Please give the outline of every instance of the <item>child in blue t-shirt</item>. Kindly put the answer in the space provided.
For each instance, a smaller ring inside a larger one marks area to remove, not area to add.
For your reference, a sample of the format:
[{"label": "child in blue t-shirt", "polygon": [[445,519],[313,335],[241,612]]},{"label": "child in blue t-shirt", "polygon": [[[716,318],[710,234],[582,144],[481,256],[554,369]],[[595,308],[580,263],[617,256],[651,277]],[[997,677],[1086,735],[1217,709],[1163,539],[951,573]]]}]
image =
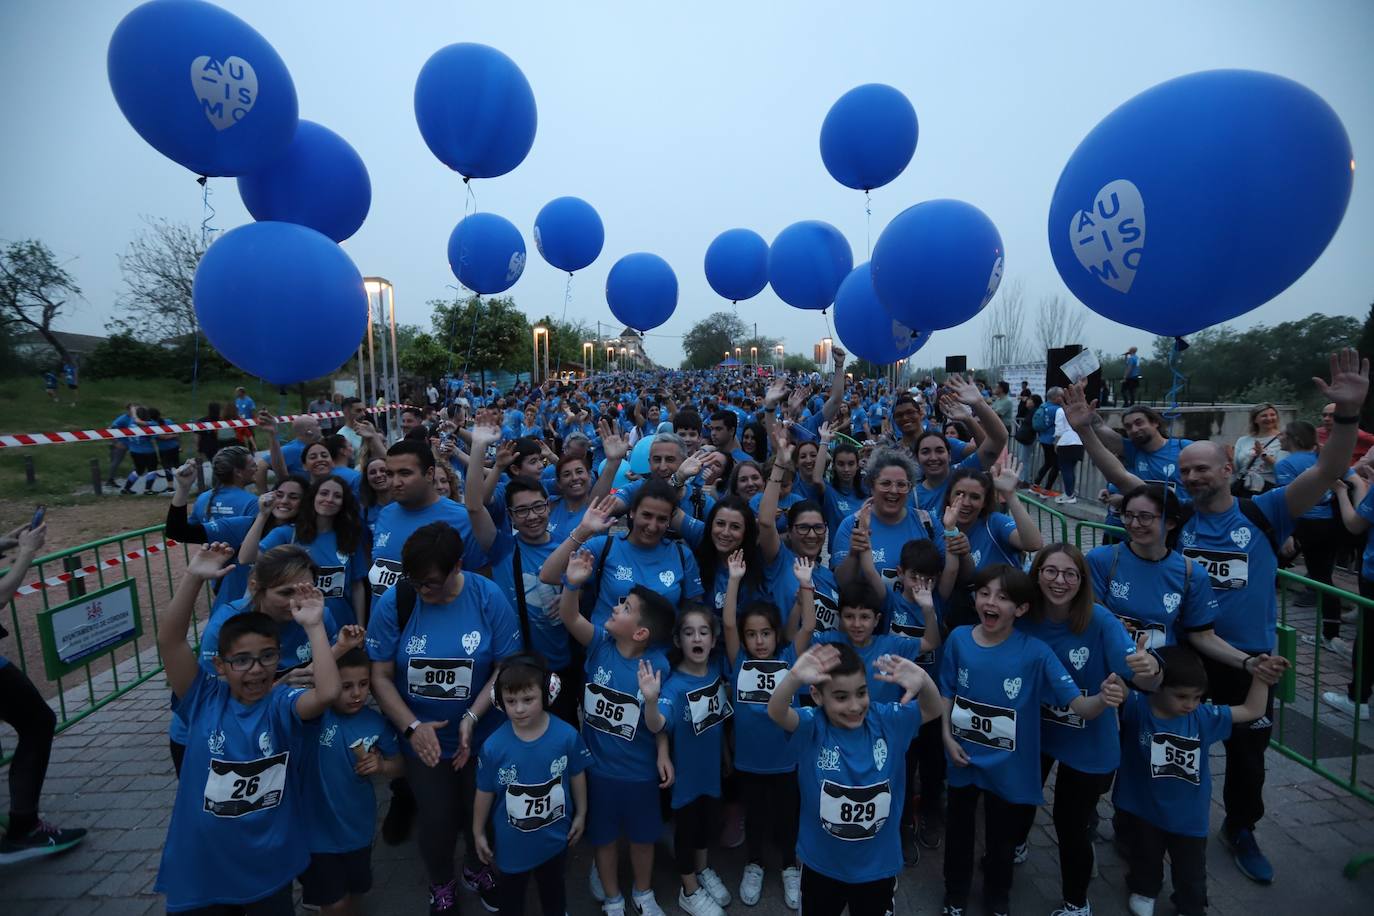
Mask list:
[{"label": "child in blue t-shirt", "polygon": [[707,863],[707,851],[712,838],[718,834],[726,722],[734,715],[722,655],[713,655],[719,622],[711,611],[703,607],[693,607],[681,612],[674,632],[673,671],[666,683],[647,661],[640,661],[639,688],[644,698],[644,718],[649,730],[659,736],[659,759],[669,758],[674,774],[671,798],[675,827],[674,854],[682,885],[677,904],[692,916],[721,916],[732,897],[717,874]]},{"label": "child in blue t-shirt", "polygon": [[1016,619],[1026,614],[1038,591],[1024,571],[999,563],[977,571],[974,581],[978,625],[958,627],[945,644],[939,684],[945,707],[944,742],[950,760],[944,873],[946,911],[965,909],[972,882],[975,819],[979,797],[983,796],[985,821],[984,896],[990,913],[1008,913],[1014,852],[1025,822],[1044,799],[1040,779],[1040,706],[1068,707],[1086,721],[1123,701],[1126,687],[1116,674],[1109,675],[1094,696],[1084,696],[1048,645],[1013,628]]},{"label": "child in blue t-shirt", "polygon": [[799,909],[801,872],[796,859],[798,789],[795,764],[780,759],[777,750],[787,735],[768,717],[767,702],[799,654],[809,645],[815,626],[814,562],[809,557],[795,556],[791,572],[797,584],[797,613],[791,620],[791,642],[783,642],[784,631],[777,605],[759,601],[738,612],[738,597],[746,566],[742,549],[730,555],[722,624],[726,654],[735,690],[736,714],[733,763],[745,809],[747,862],[739,890],[741,900],[751,907],[759,901],[764,876],[763,855],[765,841],[771,839],[780,853],[785,905],[790,909]]},{"label": "child in blue t-shirt", "polygon": [[[478,757],[477,790],[473,812],[473,833],[481,861],[495,865],[500,873],[497,888],[498,910],[506,916],[522,916],[528,883],[533,877],[544,914],[562,914],[567,909],[564,876],[567,849],[583,835],[588,807],[586,772],[593,758],[574,727],[548,713],[554,698],[554,677],[542,656],[526,654],[502,660],[493,690],[493,703],[509,719],[484,742]],[[489,817],[495,825],[495,852],[485,833]]]},{"label": "child in blue t-shirt", "polygon": [[[789,735],[783,756],[797,767],[800,796],[798,858],[802,864],[801,891],[808,912],[839,913],[847,907],[850,916],[881,916],[894,911],[896,879],[903,866],[898,828],[905,795],[904,755],[922,723],[939,717],[939,699],[930,679],[914,662],[897,656],[883,655],[875,662],[876,680],[902,690],[902,702],[870,703],[869,680],[862,657],[847,643],[814,645],[797,660],[769,699],[768,716]],[[802,686],[809,686],[816,707],[795,708],[792,701]]]},{"label": "child in blue t-shirt", "polygon": [[672,784],[671,765],[659,759],[654,738],[644,726],[644,700],[639,687],[640,663],[646,663],[662,674],[670,670],[664,653],[650,647],[667,644],[671,640],[676,613],[671,601],[643,585],[636,585],[612,608],[604,624],[594,624],[580,614],[580,591],[592,576],[597,561],[592,552],[583,547],[568,558],[558,613],[570,637],[586,648],[586,681],[583,697],[583,736],[597,766],[589,771],[587,839],[594,848],[593,894],[600,888],[606,916],[623,916],[626,907],[619,885],[617,843],[622,836],[628,838],[633,874],[633,897],[638,911],[660,912],[651,885],[654,844],[662,830],[658,790]]},{"label": "child in blue t-shirt", "polygon": [[371,662],[362,647],[362,634],[350,632],[351,647],[337,659],[342,692],[321,718],[318,732],[317,765],[305,780],[305,819],[311,864],[300,876],[303,902],[326,913],[350,913],[359,911],[362,896],[372,887],[371,851],[376,824],[377,801],[370,776],[399,777],[405,772],[394,729],[379,712],[366,704],[370,696]]},{"label": "child in blue t-shirt", "polygon": [[1212,790],[1208,747],[1229,738],[1234,728],[1255,721],[1265,714],[1270,686],[1276,683],[1288,664],[1282,657],[1261,656],[1250,668],[1253,677],[1243,706],[1215,706],[1201,701],[1208,688],[1207,672],[1197,654],[1185,646],[1166,646],[1157,651],[1164,668],[1161,688],[1151,695],[1132,691],[1121,709],[1121,761],[1113,796],[1118,834],[1127,850],[1129,909],[1133,916],[1151,916],[1162,885],[1164,855],[1169,854],[1173,889],[1172,901],[1183,916],[1200,916],[1206,909],[1206,851]]}]

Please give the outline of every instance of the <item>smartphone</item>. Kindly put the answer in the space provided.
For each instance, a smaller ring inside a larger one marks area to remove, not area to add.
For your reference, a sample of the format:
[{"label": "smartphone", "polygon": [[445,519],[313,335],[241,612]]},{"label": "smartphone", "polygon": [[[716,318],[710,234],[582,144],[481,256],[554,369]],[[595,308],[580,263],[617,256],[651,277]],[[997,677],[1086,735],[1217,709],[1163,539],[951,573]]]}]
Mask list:
[{"label": "smartphone", "polygon": [[29,527],[30,530],[35,530],[44,522],[46,505],[38,504]]}]

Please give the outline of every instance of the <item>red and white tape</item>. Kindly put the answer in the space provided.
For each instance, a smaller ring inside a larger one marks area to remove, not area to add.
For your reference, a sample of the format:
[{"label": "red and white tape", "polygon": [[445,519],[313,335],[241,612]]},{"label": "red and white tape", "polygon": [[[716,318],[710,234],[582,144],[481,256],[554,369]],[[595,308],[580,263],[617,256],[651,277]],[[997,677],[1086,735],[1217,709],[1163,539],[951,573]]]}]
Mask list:
[{"label": "red and white tape", "polygon": [[[258,426],[255,420],[228,420],[182,423],[166,423],[156,427],[132,427],[16,434],[0,434],[0,448],[111,440],[170,433],[184,433],[233,428],[249,428]],[[311,417],[319,419],[338,419],[344,416],[342,411],[317,412],[275,417],[277,423],[289,423],[298,418]],[[385,408],[368,408],[367,413],[378,413],[408,405],[393,404]]]},{"label": "red and white tape", "polygon": [[54,576],[20,586],[16,591],[16,595],[30,595],[39,593],[46,588],[57,587],[76,579],[80,579],[104,569],[122,566],[125,561],[138,559],[157,554],[169,548],[177,546],[179,542],[170,539],[141,549],[137,549],[119,556],[105,558],[98,563],[92,564]]}]

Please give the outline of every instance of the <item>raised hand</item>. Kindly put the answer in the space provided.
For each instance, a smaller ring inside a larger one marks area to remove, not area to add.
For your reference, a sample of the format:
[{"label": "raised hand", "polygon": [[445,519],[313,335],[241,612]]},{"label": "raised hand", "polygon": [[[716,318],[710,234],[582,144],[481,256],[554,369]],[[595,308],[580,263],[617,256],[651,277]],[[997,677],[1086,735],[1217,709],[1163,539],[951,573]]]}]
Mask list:
[{"label": "raised hand", "polygon": [[908,597],[916,603],[928,614],[933,608],[933,579],[921,575],[915,582]]},{"label": "raised hand", "polygon": [[808,393],[806,387],[799,387],[792,392],[788,400],[788,412],[789,416],[799,415],[802,407],[806,400]]},{"label": "raised hand", "polygon": [[628,441],[623,435],[613,429],[609,423],[602,421],[601,439],[603,451],[607,460],[623,460],[630,452]]},{"label": "raised hand", "polygon": [[566,579],[571,586],[580,588],[592,575],[596,561],[591,552],[585,549],[578,549],[569,558],[565,574]]},{"label": "raised hand", "polygon": [[322,624],[324,615],[324,600],[323,593],[312,583],[301,582],[297,584],[290,598],[290,611],[295,622],[304,628]]},{"label": "raised hand", "polygon": [[1065,412],[1067,421],[1074,429],[1079,430],[1092,426],[1096,418],[1095,403],[1091,404],[1086,400],[1083,383],[1079,382],[1064,388],[1062,408]]},{"label": "raised hand", "polygon": [[197,476],[197,462],[193,459],[185,462],[174,471],[174,485],[178,492],[185,494],[189,492]]},{"label": "raised hand", "polygon": [[1150,636],[1147,630],[1139,630],[1134,634],[1135,642],[1135,648],[1133,652],[1127,655],[1125,661],[1133,677],[1152,678],[1159,672],[1159,664],[1157,659],[1147,651],[1150,643]]},{"label": "raised hand", "polygon": [[473,427],[471,434],[472,439],[471,446],[472,454],[484,456],[487,449],[491,444],[500,440],[502,435],[499,427],[492,425],[478,425]]},{"label": "raised hand", "polygon": [[494,462],[495,467],[503,471],[513,463],[518,455],[515,442],[512,440],[507,440],[498,445]]},{"label": "raised hand", "polygon": [[588,532],[592,536],[603,534],[611,527],[613,517],[618,504],[616,497],[608,495],[600,498],[588,508],[578,526]]},{"label": "raised hand", "polygon": [[829,421],[824,421],[819,428],[819,436],[822,446],[826,446],[833,440],[836,430]]},{"label": "raised hand", "polygon": [[764,401],[764,406],[765,410],[773,410],[783,399],[787,393],[787,380],[780,376],[773,379],[765,394]]},{"label": "raised hand", "polygon": [[356,648],[362,647],[365,643],[366,631],[364,627],[354,624],[349,624],[340,629],[336,642],[336,647],[342,647],[343,651],[347,651]]},{"label": "raised hand", "polygon": [[840,371],[845,363],[847,356],[847,352],[838,345],[832,345],[831,350],[834,362],[835,370]]},{"label": "raised hand", "polygon": [[225,566],[235,555],[235,550],[226,543],[214,542],[192,550],[186,569],[187,575],[209,580],[220,579],[233,569],[233,565]]},{"label": "raised hand", "polygon": [[1125,700],[1127,692],[1124,683],[1118,675],[1113,672],[1101,684],[1099,695],[1104,703],[1110,707],[1119,707]]},{"label": "raised hand", "polygon": [[966,420],[972,417],[973,413],[970,407],[963,403],[958,398],[946,393],[939,398],[939,404],[942,412],[947,419]]},{"label": "raised hand", "polygon": [[1330,383],[1314,376],[1313,381],[1324,398],[1336,404],[1336,413],[1344,416],[1357,415],[1363,405],[1369,389],[1369,360],[1360,358],[1359,352],[1352,348],[1345,348],[1330,355]]},{"label": "raised hand", "polygon": [[647,659],[640,659],[637,675],[640,692],[646,705],[657,703],[661,692],[661,672],[656,671]]},{"label": "raised hand", "polygon": [[[964,405],[972,406],[982,401],[983,397],[976,384],[971,381],[964,379],[960,373],[952,373],[945,379],[944,386],[956,399]],[[940,400],[943,407],[944,398]]]},{"label": "raised hand", "polygon": [[904,690],[901,703],[911,702],[931,681],[928,674],[914,662],[904,657],[891,654],[884,654],[874,661],[874,675],[877,680],[902,686]]},{"label": "raised hand", "polygon": [[794,560],[793,573],[800,588],[812,587],[815,563],[808,557],[798,555]]},{"label": "raised hand", "polygon": [[259,496],[258,501],[259,515],[266,516],[270,515],[278,500],[278,493],[274,490],[270,490]]},{"label": "raised hand", "polygon": [[829,672],[838,665],[840,657],[839,651],[835,646],[827,644],[816,644],[803,653],[792,666],[791,673],[804,684],[815,685],[827,682],[830,678]]},{"label": "raised hand", "polygon": [[35,529],[27,526],[20,529],[15,540],[21,554],[32,557],[37,555],[43,548],[46,536],[46,523],[42,522]]},{"label": "raised hand", "polygon": [[743,551],[738,548],[728,556],[727,563],[728,580],[732,581],[736,581],[742,580],[746,572],[746,564]]},{"label": "raised hand", "polygon": [[260,410],[256,416],[257,427],[270,437],[276,438],[278,434],[276,417],[266,408]]}]

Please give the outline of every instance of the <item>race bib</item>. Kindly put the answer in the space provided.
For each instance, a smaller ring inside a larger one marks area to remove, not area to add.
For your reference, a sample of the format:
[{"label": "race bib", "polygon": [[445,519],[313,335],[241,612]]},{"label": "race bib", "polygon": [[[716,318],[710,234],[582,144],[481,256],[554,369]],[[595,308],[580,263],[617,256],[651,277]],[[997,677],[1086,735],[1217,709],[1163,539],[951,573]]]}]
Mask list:
[{"label": "race bib", "polygon": [[1175,778],[1182,779],[1194,785],[1198,785],[1200,781],[1200,760],[1202,752],[1199,739],[1166,733],[1156,733],[1153,737],[1151,748],[1151,778]]},{"label": "race bib", "polygon": [[529,785],[513,783],[506,786],[506,811],[509,824],[518,831],[532,832],[548,826],[565,817],[566,809],[564,789],[560,775],[541,785]]},{"label": "race bib", "polygon": [[819,811],[822,828],[834,838],[849,841],[858,841],[872,838],[879,832],[890,814],[891,794],[888,780],[866,786],[846,786],[825,779],[821,785]]},{"label": "race bib", "polygon": [[714,683],[685,694],[695,735],[699,735],[710,728],[722,722],[734,713],[729,701],[727,685],[724,679],[718,678]]},{"label": "race bib", "polygon": [[369,583],[374,597],[382,595],[398,581],[402,575],[401,563],[397,560],[375,558],[368,574]]},{"label": "race bib", "polygon": [[1206,569],[1214,589],[1219,590],[1227,590],[1244,589],[1248,583],[1248,554],[1241,552],[1206,550],[1195,548],[1185,548],[1182,553],[1199,563]]},{"label": "race bib", "polygon": [[1148,633],[1146,649],[1157,649],[1164,648],[1167,644],[1167,629],[1165,624],[1155,621],[1145,621],[1120,614],[1115,614],[1125,627],[1133,640],[1139,632]]},{"label": "race bib", "polygon": [[629,741],[634,739],[640,716],[640,707],[636,697],[596,683],[588,683],[584,690],[583,710],[585,724],[594,729],[608,735]]},{"label": "race bib", "polygon": [[890,632],[894,635],[920,640],[924,636],[925,628],[923,625],[919,625],[900,623],[893,621],[890,626]]},{"label": "race bib", "polygon": [[829,595],[825,595],[818,591],[814,591],[814,605],[816,621],[815,632],[824,632],[837,629],[839,625],[839,613],[837,601]]},{"label": "race bib", "polygon": [[345,598],[345,567],[339,566],[321,566],[316,577],[316,586],[323,594],[323,598]]},{"label": "race bib", "polygon": [[[1086,719],[1074,712],[1070,706],[1061,706],[1041,705],[1041,721],[1047,723],[1073,728],[1082,729],[1086,727]],[[1086,696],[1088,691],[1080,689],[1081,695]]]},{"label": "race bib", "polygon": [[1016,744],[1016,710],[978,703],[956,695],[951,712],[951,731],[954,737],[994,749],[1014,752]]},{"label": "race bib", "polygon": [[741,703],[766,705],[777,686],[787,674],[788,666],[786,662],[775,660],[745,660],[741,665],[736,685],[736,698]]},{"label": "race bib", "polygon": [[225,761],[211,758],[209,772],[204,790],[204,811],[218,817],[234,818],[280,805],[285,787],[289,751],[277,755],[250,761]]},{"label": "race bib", "polygon": [[409,695],[429,699],[452,700],[467,700],[471,694],[474,661],[470,659],[449,659],[410,657],[407,668],[407,684]]}]

